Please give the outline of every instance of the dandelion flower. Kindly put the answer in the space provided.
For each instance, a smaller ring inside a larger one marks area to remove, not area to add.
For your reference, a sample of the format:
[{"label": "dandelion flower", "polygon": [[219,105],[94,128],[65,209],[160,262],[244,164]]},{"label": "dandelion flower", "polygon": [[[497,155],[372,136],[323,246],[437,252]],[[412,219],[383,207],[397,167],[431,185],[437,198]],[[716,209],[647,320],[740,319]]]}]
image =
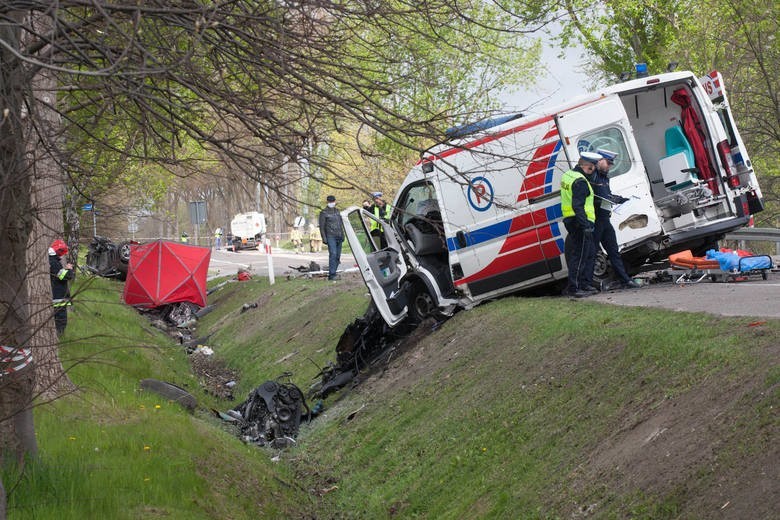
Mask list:
[{"label": "dandelion flower", "polygon": [[74,436],[69,436],[68,439],[70,441],[75,441],[76,439],[76,437]]},{"label": "dandelion flower", "polygon": [[161,405],[157,404],[155,405],[155,409],[160,409],[161,407]]},{"label": "dandelion flower", "polygon": [[151,449],[151,447],[147,445],[144,445],[143,450],[146,451],[150,451]]}]

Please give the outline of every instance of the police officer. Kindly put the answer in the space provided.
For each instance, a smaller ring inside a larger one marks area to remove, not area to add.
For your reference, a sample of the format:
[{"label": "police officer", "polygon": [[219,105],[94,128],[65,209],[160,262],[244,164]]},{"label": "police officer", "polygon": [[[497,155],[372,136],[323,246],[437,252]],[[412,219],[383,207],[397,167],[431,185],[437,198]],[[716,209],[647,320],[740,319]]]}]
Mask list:
[{"label": "police officer", "polygon": [[592,152],[582,152],[576,166],[562,175],[561,182],[561,204],[564,225],[567,231],[565,242],[565,256],[568,269],[568,283],[562,294],[579,298],[593,294],[598,291],[588,285],[593,273],[595,254],[593,235],[595,219],[594,194],[588,178],[593,175],[601,156]]},{"label": "police officer", "polygon": [[50,274],[55,327],[58,335],[64,333],[67,323],[67,307],[71,305],[70,299],[69,282],[75,277],[72,263],[67,263],[63,264],[61,258],[68,254],[68,246],[63,240],[57,239],[51,245],[48,251],[50,267]]},{"label": "police officer", "polygon": [[615,230],[611,223],[611,209],[613,204],[622,204],[630,199],[612,194],[609,183],[609,169],[614,163],[617,153],[602,148],[596,151],[601,157],[597,164],[597,168],[590,180],[595,198],[596,217],[593,238],[596,251],[601,244],[607,254],[616,276],[620,282],[622,287],[634,289],[640,287],[626,272],[618,247]]},{"label": "police officer", "polygon": [[[378,218],[385,221],[389,220],[391,212],[391,207],[384,200],[381,192],[375,192],[373,195],[373,204],[367,209]],[[370,234],[380,241],[380,249],[384,249],[387,245],[382,226],[379,222],[372,220],[370,226]]]}]

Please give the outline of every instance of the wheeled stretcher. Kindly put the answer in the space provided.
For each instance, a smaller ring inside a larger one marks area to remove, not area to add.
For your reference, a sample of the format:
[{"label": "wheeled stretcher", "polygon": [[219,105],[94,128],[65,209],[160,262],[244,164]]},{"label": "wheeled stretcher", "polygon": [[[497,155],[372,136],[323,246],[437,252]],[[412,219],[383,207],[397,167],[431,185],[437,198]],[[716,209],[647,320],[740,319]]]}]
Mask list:
[{"label": "wheeled stretcher", "polygon": [[701,257],[694,257],[689,249],[669,256],[670,267],[668,271],[678,285],[698,283],[706,279],[716,282],[721,281],[740,281],[753,276],[761,276],[764,280],[768,279],[768,274],[772,267],[772,260],[770,256],[766,255],[736,256],[728,259],[726,269],[724,269],[724,261],[713,258]]}]

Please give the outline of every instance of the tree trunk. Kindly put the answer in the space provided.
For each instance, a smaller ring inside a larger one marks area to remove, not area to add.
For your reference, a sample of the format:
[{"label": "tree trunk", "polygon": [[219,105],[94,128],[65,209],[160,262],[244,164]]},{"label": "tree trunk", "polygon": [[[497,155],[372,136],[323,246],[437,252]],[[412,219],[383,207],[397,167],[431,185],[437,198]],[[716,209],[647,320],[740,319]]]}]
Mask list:
[{"label": "tree trunk", "polygon": [[[52,294],[47,250],[54,239],[63,238],[64,178],[55,156],[57,133],[60,127],[59,117],[54,109],[56,81],[50,73],[43,69],[32,79],[33,97],[28,99],[30,113],[27,121],[28,137],[26,141],[28,161],[32,168],[32,203],[35,218],[27,249],[30,345],[33,351],[37,369],[36,392],[47,398],[53,398],[74,390],[74,386],[63,370],[58,353],[59,344],[53,319]],[[38,34],[45,34],[51,25],[49,17],[36,14],[31,22]]]},{"label": "tree trunk", "polygon": [[0,520],[6,520],[6,496],[2,480],[2,477],[0,477]]},{"label": "tree trunk", "polygon": [[[0,48],[0,253],[0,341],[0,345],[21,348],[28,346],[29,337],[26,248],[32,227],[31,184],[31,171],[26,163],[23,112],[25,97],[30,94],[23,81],[25,74],[22,63],[16,56],[20,46],[20,33],[19,24],[6,23],[0,25],[0,39],[4,43]],[[0,385],[0,403],[8,404],[9,410],[0,409],[0,437],[6,446],[17,448],[35,446],[35,438],[25,438],[27,432],[19,431],[13,411],[28,410],[32,399],[32,387],[27,388],[20,378],[8,377],[9,363],[0,364],[0,380],[5,379],[4,384]],[[16,11],[5,16],[20,20],[22,15]]]}]

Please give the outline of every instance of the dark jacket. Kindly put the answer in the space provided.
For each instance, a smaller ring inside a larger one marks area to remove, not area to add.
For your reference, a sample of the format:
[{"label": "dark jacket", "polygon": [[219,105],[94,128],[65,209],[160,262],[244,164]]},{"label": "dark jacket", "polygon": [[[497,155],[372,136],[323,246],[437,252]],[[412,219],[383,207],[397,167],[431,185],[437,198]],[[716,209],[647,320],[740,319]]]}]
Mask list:
[{"label": "dark jacket", "polygon": [[320,212],[319,219],[319,226],[323,241],[327,242],[328,238],[339,238],[343,239],[344,237],[340,212],[337,208],[332,208],[326,207]]},{"label": "dark jacket", "polygon": [[50,275],[52,290],[52,298],[55,300],[69,298],[69,281],[75,277],[73,270],[64,268],[59,257],[55,255],[49,255],[50,271]]},{"label": "dark jacket", "polygon": [[608,174],[596,170],[588,180],[592,187],[594,193],[595,199],[594,203],[596,211],[597,218],[609,218],[611,214],[611,209],[610,204],[601,199],[605,199],[615,204],[619,204],[626,201],[624,197],[612,194],[609,181]]}]

